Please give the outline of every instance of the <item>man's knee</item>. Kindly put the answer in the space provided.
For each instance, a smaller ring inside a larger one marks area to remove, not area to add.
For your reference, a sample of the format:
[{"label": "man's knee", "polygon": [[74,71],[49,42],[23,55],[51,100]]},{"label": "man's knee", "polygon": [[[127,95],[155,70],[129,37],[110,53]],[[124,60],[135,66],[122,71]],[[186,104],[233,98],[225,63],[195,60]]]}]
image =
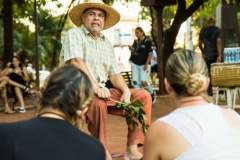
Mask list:
[{"label": "man's knee", "polygon": [[107,105],[104,99],[98,98],[95,94],[94,97],[91,103],[90,107],[94,107],[95,111],[97,109],[99,109],[107,108]]},{"label": "man's knee", "polygon": [[133,81],[133,85],[138,85],[137,81]]},{"label": "man's knee", "polygon": [[150,101],[151,100],[151,96],[149,92],[147,90],[143,89],[139,89],[139,91],[134,94],[134,97],[137,99],[148,99],[148,97]]},{"label": "man's knee", "polygon": [[147,87],[148,85],[149,84],[145,81],[141,81],[141,83],[143,87]]}]

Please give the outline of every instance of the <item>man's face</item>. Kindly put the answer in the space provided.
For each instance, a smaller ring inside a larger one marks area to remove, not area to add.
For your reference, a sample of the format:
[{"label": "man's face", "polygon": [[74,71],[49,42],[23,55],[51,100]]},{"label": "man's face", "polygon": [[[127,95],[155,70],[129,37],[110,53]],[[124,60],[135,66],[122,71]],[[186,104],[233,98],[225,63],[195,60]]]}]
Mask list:
[{"label": "man's face", "polygon": [[95,8],[90,8],[86,10],[82,15],[82,20],[85,26],[93,35],[98,34],[99,34],[102,29],[103,29],[106,15],[105,16],[105,12],[101,9]]}]

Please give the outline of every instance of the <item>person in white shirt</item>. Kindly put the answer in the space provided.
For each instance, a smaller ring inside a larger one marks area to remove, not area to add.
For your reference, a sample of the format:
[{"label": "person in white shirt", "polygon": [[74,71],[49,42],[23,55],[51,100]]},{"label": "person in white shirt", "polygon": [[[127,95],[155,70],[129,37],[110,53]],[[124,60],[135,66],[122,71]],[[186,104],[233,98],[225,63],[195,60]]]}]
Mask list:
[{"label": "person in white shirt", "polygon": [[28,65],[26,69],[27,69],[28,73],[32,73],[33,72],[32,63],[28,63]]},{"label": "person in white shirt", "polygon": [[164,81],[166,90],[168,93],[171,100],[176,108],[174,111],[167,115],[158,119],[150,125],[144,142],[143,155],[143,160],[194,160],[239,160],[240,154],[240,116],[233,110],[219,107],[211,102],[207,92],[210,80],[207,66],[203,58],[195,52],[188,50],[181,50],[171,55],[166,64],[165,71],[166,75]]},{"label": "person in white shirt", "polygon": [[150,72],[150,76],[152,83],[152,85],[155,85],[157,76],[158,76],[158,67],[157,56],[156,47],[153,43],[152,47],[153,51],[152,52],[152,57],[150,61],[151,70]]}]

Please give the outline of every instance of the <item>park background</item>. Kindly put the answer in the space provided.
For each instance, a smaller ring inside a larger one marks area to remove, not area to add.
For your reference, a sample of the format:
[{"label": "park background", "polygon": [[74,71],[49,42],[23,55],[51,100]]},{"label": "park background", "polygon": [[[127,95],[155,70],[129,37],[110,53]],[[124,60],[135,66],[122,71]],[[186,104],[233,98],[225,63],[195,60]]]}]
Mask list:
[{"label": "park background", "polygon": [[[155,43],[158,48],[157,53],[163,55],[158,57],[161,61],[161,68],[160,72],[164,72],[163,68],[168,57],[175,51],[181,49],[189,49],[198,51],[198,35],[201,28],[206,25],[206,18],[208,14],[212,14],[216,15],[216,8],[220,5],[231,5],[236,7],[238,22],[240,18],[239,12],[239,0],[172,0],[170,5],[170,1],[164,0],[159,1],[153,0],[147,2],[156,2],[157,6],[142,6],[144,0],[102,0],[106,3],[112,6],[121,13],[121,20],[113,27],[104,31],[105,36],[109,39],[114,47],[116,57],[123,71],[130,70],[129,59],[130,53],[127,46],[132,44],[135,37],[134,31],[137,26],[141,26],[144,30],[149,38]],[[32,62],[34,67],[38,65],[38,69],[51,71],[59,66],[59,56],[61,48],[61,42],[67,30],[74,26],[68,18],[69,11],[74,5],[85,2],[82,0],[19,0],[15,1],[11,0],[2,0],[0,4],[0,52],[1,68],[5,67],[6,63],[10,61],[13,55],[18,55],[25,64]],[[162,36],[160,39],[158,32],[160,27],[158,21],[162,19]],[[161,19],[157,16],[162,8]],[[160,51],[159,46],[162,46]]]}]

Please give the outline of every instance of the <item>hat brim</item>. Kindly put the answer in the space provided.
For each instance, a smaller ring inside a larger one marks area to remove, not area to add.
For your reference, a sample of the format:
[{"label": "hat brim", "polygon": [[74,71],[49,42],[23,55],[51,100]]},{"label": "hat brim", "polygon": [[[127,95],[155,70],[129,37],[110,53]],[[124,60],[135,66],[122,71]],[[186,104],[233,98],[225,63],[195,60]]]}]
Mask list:
[{"label": "hat brim", "polygon": [[213,19],[207,19],[207,22],[215,22],[217,20]]},{"label": "hat brim", "polygon": [[82,19],[82,17],[81,17],[84,10],[88,8],[98,8],[104,10],[106,13],[107,14],[106,17],[104,24],[103,30],[107,29],[113,26],[120,20],[120,16],[119,12],[112,7],[103,3],[85,2],[87,3],[82,3],[77,5],[73,7],[69,13],[69,17],[74,24],[79,27],[80,26],[83,24]]}]

